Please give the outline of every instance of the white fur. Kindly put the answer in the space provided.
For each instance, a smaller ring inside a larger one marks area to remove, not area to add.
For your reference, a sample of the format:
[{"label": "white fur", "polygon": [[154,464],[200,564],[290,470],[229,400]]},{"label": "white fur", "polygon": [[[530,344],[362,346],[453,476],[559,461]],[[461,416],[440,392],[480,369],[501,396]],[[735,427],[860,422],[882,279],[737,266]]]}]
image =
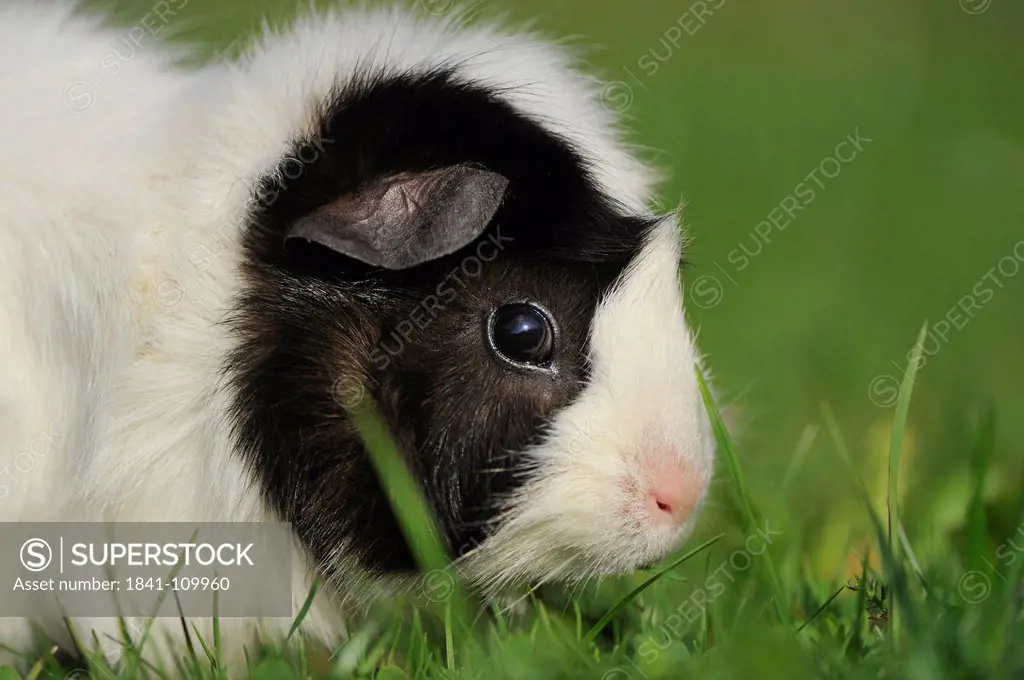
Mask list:
[{"label": "white fur", "polygon": [[[269,33],[236,64],[216,63],[195,71],[175,70],[167,53],[147,44],[109,75],[109,50],[125,45],[125,30],[108,28],[45,3],[0,9],[0,42],[5,100],[0,155],[0,517],[9,521],[247,521],[273,518],[233,454],[225,423],[226,395],[217,370],[232,342],[218,324],[237,285],[239,227],[256,178],[272,169],[298,136],[311,137],[318,104],[358,67],[418,71],[452,63],[469,80],[499,87],[511,103],[575,145],[591,162],[605,191],[637,210],[647,205],[655,176],[620,143],[612,115],[600,105],[599,85],[573,68],[566,51],[534,37],[401,10],[352,10],[305,18],[281,34]],[[621,285],[603,303],[593,326],[594,381],[557,421],[548,442],[532,452],[547,481],[526,491],[515,520],[470,559],[472,575],[490,586],[621,571],[662,555],[690,529],[647,527],[632,516],[622,482],[638,483],[648,447],[661,448],[706,484],[714,457],[692,369],[697,356],[684,322],[677,274],[678,224],[667,217]],[[307,619],[306,632],[325,639],[340,635],[359,598],[333,600],[324,592]],[[280,632],[291,620],[223,620],[224,649],[239,651],[259,627]],[[0,641],[15,647],[27,643],[28,621],[0,618]],[[297,611],[308,591],[312,570],[297,549],[293,600]],[[112,619],[76,621],[81,634],[115,635]],[[41,622],[48,634],[67,645],[62,622]],[[170,641],[181,631],[177,620],[161,620]],[[92,107],[81,110],[91,90]]]},{"label": "white fur", "polygon": [[664,218],[616,288],[602,303],[594,319],[591,337],[592,377],[577,400],[560,414],[544,443],[530,452],[542,482],[527,487],[515,500],[516,514],[469,560],[481,580],[491,585],[552,580],[582,580],[589,577],[625,572],[662,557],[690,532],[698,514],[695,510],[680,527],[652,524],[644,505],[651,482],[664,470],[678,467],[686,471],[696,507],[702,502],[713,471],[714,441],[697,386],[697,354],[684,320],[679,279],[679,231],[675,218]]}]

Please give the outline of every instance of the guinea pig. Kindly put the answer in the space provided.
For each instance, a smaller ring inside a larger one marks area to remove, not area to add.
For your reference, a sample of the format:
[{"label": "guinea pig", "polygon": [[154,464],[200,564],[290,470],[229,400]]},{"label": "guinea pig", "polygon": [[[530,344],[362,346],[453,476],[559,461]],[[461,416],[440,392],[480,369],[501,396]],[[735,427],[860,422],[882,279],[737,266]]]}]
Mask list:
[{"label": "guinea pig", "polygon": [[[178,67],[176,52],[152,44],[125,59],[126,33],[45,4],[0,11],[7,84],[0,203],[0,512],[6,521],[281,521],[291,523],[297,552],[293,601],[297,612],[316,576],[325,582],[304,625],[308,634],[327,639],[342,635],[367,593],[383,592],[416,565],[347,408],[354,395],[371,398],[435,516],[461,572],[484,593],[625,573],[663,558],[692,531],[713,473],[714,441],[698,388],[699,356],[684,316],[680,271],[683,238],[678,216],[650,211],[658,174],[629,151],[598,81],[584,74],[566,48],[528,33],[413,9],[344,9],[311,14],[282,29],[269,29],[235,61],[217,60],[199,68]],[[221,634],[247,640],[257,629],[287,630],[288,620],[224,621]],[[29,621],[3,619],[0,641],[26,640]],[[116,622],[98,618],[77,621],[87,631],[113,634]],[[37,622],[59,641],[63,623]],[[180,623],[171,619],[165,633],[180,636]]]}]

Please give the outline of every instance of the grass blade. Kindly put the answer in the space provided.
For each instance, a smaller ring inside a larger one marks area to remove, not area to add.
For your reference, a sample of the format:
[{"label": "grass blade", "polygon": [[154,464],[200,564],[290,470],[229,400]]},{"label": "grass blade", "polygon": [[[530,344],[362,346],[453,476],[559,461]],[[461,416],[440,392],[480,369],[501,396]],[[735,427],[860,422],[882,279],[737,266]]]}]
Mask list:
[{"label": "grass blade", "polygon": [[[370,458],[389,500],[416,561],[423,573],[445,570],[451,564],[446,548],[429,505],[368,396],[364,396],[362,400],[350,409],[350,413],[364,443]],[[453,590],[446,602],[446,606],[451,606],[453,622],[464,630],[469,630],[472,621],[466,599],[460,589],[458,579],[453,579]]]},{"label": "grass blade", "polygon": [[196,625],[192,623],[192,628],[198,641],[208,660],[213,668],[216,669],[217,665],[217,661],[213,652],[204,639]]},{"label": "grass blade", "polygon": [[455,666],[455,646],[452,621],[452,612],[451,601],[445,602],[445,639],[446,667],[450,670],[454,670]]},{"label": "grass blade", "polygon": [[864,624],[867,618],[866,603],[866,596],[868,585],[868,568],[869,552],[865,551],[861,560],[858,594],[855,618],[849,635],[845,641],[839,653],[840,657],[845,657],[851,647],[856,651],[860,650]]},{"label": "grass blade", "polygon": [[819,429],[818,425],[809,425],[804,428],[798,441],[796,448],[780,484],[780,494],[784,497],[788,496],[794,482],[801,467],[813,445],[817,437]]},{"label": "grass blade", "polygon": [[800,633],[822,613],[826,610],[831,603],[846,589],[846,585],[844,584],[837,589],[811,616],[802,623],[796,631],[796,635]]},{"label": "grass blade", "polygon": [[670,571],[723,538],[725,534],[718,534],[685,554],[660,570],[633,590],[611,608],[588,632],[584,638],[584,643],[588,644],[592,643],[609,622],[613,620],[624,608],[640,594]]},{"label": "grass blade", "polygon": [[[761,523],[760,516],[746,491],[745,482],[730,437],[699,366],[695,366],[699,387],[716,439],[721,456],[724,460],[738,502],[742,511],[746,525],[743,530],[749,535],[757,532]],[[761,563],[766,572],[772,587],[775,610],[780,620],[787,625],[792,624],[787,609],[787,602],[778,573],[769,551],[765,549]]]},{"label": "grass blade", "polygon": [[849,451],[836,418],[827,402],[820,405],[821,414],[827,430],[841,461],[849,474],[849,478],[853,481],[857,492],[866,508],[870,511],[872,507],[870,494],[862,476],[853,464],[849,455]]},{"label": "grass blade", "polygon": [[[702,638],[703,650],[709,650],[713,642],[711,626],[711,608],[715,606],[714,600],[707,606],[703,607],[702,614]],[[710,568],[712,552],[708,551],[705,558],[704,579],[705,584],[710,582],[710,576],[711,572]]]},{"label": "grass blade", "polygon": [[315,578],[313,583],[304,603],[291,625],[285,640],[286,645],[288,642],[301,625],[302,622],[308,614],[313,602],[315,595],[319,588],[320,582],[319,578]]},{"label": "grass blade", "polygon": [[[908,363],[908,368],[904,376],[896,406],[890,442],[887,497],[888,547],[891,558],[897,566],[900,561],[900,543],[898,539],[899,515],[899,472],[902,446],[909,412],[909,407],[916,376],[923,350],[923,344],[927,335],[928,324],[926,320],[922,326]],[[890,607],[889,630],[895,644],[899,642],[899,620],[897,616],[898,609],[894,597]]]},{"label": "grass blade", "polygon": [[889,546],[885,529],[879,516],[872,510],[869,515],[880,549],[880,555],[888,593],[888,608],[887,629],[894,645],[896,641],[896,635],[890,632],[893,625],[893,612],[898,608],[902,610],[901,618],[906,619],[908,630],[916,628],[909,597],[908,580],[906,571],[902,564],[896,560],[894,555]]},{"label": "grass blade", "polygon": [[47,660],[55,654],[58,648],[54,645],[49,651],[47,655],[39,659],[32,667],[25,677],[25,680],[37,680],[40,676]]},{"label": "grass blade", "polygon": [[428,571],[444,569],[448,564],[447,554],[425,499],[392,440],[390,434],[377,415],[368,397],[350,411],[374,466],[384,485],[411,549],[421,568]]},{"label": "grass blade", "polygon": [[213,597],[213,606],[214,612],[212,624],[213,628],[213,634],[214,654],[216,661],[216,665],[215,670],[217,677],[223,677],[223,670],[220,663],[222,656],[222,644],[219,613],[219,592],[214,590]]},{"label": "grass blade", "polygon": [[991,554],[995,548],[989,539],[986,525],[984,505],[984,489],[985,481],[993,460],[995,445],[995,407],[989,403],[976,429],[971,456],[971,469],[973,480],[973,489],[967,516],[967,528],[968,532],[964,552],[967,558],[966,562],[970,569],[980,569],[985,555]]}]

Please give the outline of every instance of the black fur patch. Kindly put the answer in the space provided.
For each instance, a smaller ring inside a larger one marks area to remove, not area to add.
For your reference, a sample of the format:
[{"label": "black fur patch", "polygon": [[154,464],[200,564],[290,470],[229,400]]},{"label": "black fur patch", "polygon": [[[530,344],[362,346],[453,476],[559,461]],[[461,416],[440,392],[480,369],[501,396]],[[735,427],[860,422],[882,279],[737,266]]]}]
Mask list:
[{"label": "black fur patch", "polygon": [[[412,568],[412,559],[359,438],[346,418],[343,403],[365,388],[378,407],[441,522],[451,551],[461,554],[485,537],[502,512],[502,495],[529,481],[516,455],[543,435],[545,424],[578,395],[588,379],[588,335],[596,304],[642,245],[653,221],[628,213],[597,190],[581,157],[567,144],[484,89],[462,83],[448,72],[364,79],[338,91],[324,107],[318,139],[298,143],[276,177],[267,177],[257,189],[251,223],[245,234],[244,284],[231,323],[240,343],[226,365],[233,382],[235,431],[241,450],[274,508],[290,522],[329,576],[339,546],[377,572]],[[373,269],[316,246],[283,247],[284,234],[292,222],[373,178],[396,172],[422,171],[469,161],[510,179],[506,200],[481,238],[455,254],[401,272]],[[533,300],[549,310],[559,325],[552,372],[516,370],[492,356],[485,341],[485,320],[494,307],[513,300]]]}]

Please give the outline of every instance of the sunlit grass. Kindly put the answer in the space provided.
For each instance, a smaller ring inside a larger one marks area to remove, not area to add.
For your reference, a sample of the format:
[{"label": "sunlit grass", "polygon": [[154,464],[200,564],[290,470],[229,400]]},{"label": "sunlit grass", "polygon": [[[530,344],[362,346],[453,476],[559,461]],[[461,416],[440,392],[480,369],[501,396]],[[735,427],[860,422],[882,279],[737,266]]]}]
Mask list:
[{"label": "sunlit grass", "polygon": [[[1024,594],[1020,586],[1024,555],[995,549],[1012,545],[988,531],[979,487],[992,457],[994,411],[979,422],[972,452],[976,491],[964,509],[966,538],[949,537],[947,555],[934,563],[917,564],[912,542],[901,530],[904,516],[890,502],[888,522],[871,505],[871,491],[851,458],[838,418],[827,406],[823,409],[825,430],[873,532],[853,578],[838,585],[812,573],[798,552],[778,543],[738,560],[746,539],[762,528],[760,511],[746,492],[739,454],[705,386],[701,384],[729,483],[722,491],[739,509],[733,529],[685,547],[655,571],[604,583],[572,596],[555,589],[532,594],[524,600],[525,611],[511,617],[499,604],[474,599],[472,592],[456,588],[444,603],[394,602],[359,625],[325,662],[315,662],[297,629],[309,606],[302,608],[288,638],[261,649],[247,650],[250,677],[269,680],[314,677],[393,678],[560,678],[797,677],[1018,678],[1024,671]],[[448,559],[419,490],[368,402],[357,409],[357,421],[409,539],[424,570],[446,568]],[[100,641],[79,642],[88,674],[95,678],[220,678],[226,675],[218,659],[222,643],[204,640],[195,630],[175,669],[154,668],[143,662],[130,641],[119,663],[110,664],[98,650]],[[899,463],[900,434],[910,417],[911,387],[916,377],[911,364],[893,418],[891,466]],[[35,660],[26,678],[63,677],[69,672],[46,653]],[[12,668],[0,669],[0,680],[21,678]],[[880,569],[870,567],[869,553],[881,556]],[[733,551],[728,558],[715,551],[719,544]]]}]

